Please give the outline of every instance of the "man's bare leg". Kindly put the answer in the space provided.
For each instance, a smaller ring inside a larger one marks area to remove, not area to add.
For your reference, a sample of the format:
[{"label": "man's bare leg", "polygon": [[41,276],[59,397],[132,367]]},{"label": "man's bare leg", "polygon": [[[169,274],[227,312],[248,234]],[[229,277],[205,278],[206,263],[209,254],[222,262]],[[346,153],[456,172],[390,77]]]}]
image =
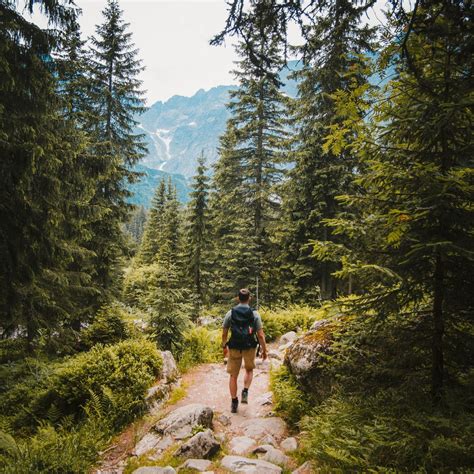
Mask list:
[{"label": "man's bare leg", "polygon": [[[245,371],[244,382],[244,388],[248,389],[250,386],[252,382],[253,378],[253,370],[247,370]],[[236,386],[236,390],[237,390],[237,384]],[[238,392],[234,392],[236,393]]]},{"label": "man's bare leg", "polygon": [[229,386],[230,394],[232,398],[233,399],[237,398],[237,383],[238,375],[230,375],[229,382]]}]

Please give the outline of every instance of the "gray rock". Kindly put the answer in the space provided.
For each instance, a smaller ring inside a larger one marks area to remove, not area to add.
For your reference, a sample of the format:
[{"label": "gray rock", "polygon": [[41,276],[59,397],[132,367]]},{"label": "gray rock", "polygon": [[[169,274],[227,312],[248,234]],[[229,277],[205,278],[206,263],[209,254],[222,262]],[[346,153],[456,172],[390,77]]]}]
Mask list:
[{"label": "gray rock", "polygon": [[239,456],[233,456],[227,455],[221,461],[221,465],[223,468],[235,473],[256,474],[281,474],[282,468],[276,465],[260,459],[251,459]]},{"label": "gray rock", "polygon": [[266,451],[261,459],[268,462],[282,466],[287,466],[290,461],[289,457],[287,456],[281,451],[269,445],[266,445],[267,447]]},{"label": "gray rock", "polygon": [[280,445],[284,452],[289,452],[294,451],[297,449],[298,445],[296,438],[292,437],[289,437],[282,441]]},{"label": "gray rock", "polygon": [[138,442],[134,448],[132,453],[136,456],[140,456],[151,450],[156,448],[162,438],[155,433],[149,432]]},{"label": "gray rock", "polygon": [[288,342],[288,343],[283,344],[278,347],[278,351],[281,353],[281,352],[285,352],[292,344],[292,342]]},{"label": "gray rock", "polygon": [[318,320],[313,323],[310,328],[311,331],[314,331],[319,329],[320,328],[325,326],[327,322],[326,318],[321,320]]},{"label": "gray rock", "polygon": [[200,432],[195,435],[180,447],[175,453],[175,456],[189,458],[209,458],[220,449],[220,444],[214,436],[212,431],[209,429],[203,432]]},{"label": "gray rock", "polygon": [[276,439],[281,439],[284,435],[286,431],[286,424],[281,418],[277,417],[273,417],[271,418],[258,418],[250,419],[245,422],[241,425],[243,429],[244,434],[249,437],[256,439],[260,439],[266,435],[270,435]]},{"label": "gray rock", "polygon": [[244,454],[252,450],[252,448],[256,445],[256,441],[251,438],[244,436],[239,436],[234,438],[230,441],[229,448],[231,453],[235,454],[240,455]]},{"label": "gray rock", "polygon": [[315,470],[313,468],[311,461],[306,461],[306,462],[292,472],[292,474],[315,474]]},{"label": "gray rock", "polygon": [[228,416],[224,414],[220,414],[217,418],[217,421],[220,422],[223,426],[227,426],[231,425],[231,418]]},{"label": "gray rock", "polygon": [[176,381],[180,374],[174,357],[170,351],[160,351],[163,360],[162,373],[162,378],[166,380],[167,383]]},{"label": "gray rock", "polygon": [[146,467],[141,467],[135,470],[134,470],[132,474],[176,474],[176,473],[175,469],[169,466],[165,467],[151,466],[144,466]]},{"label": "gray rock", "polygon": [[274,447],[278,447],[278,444],[275,439],[271,435],[267,434],[260,439],[260,442],[264,445],[271,445]]},{"label": "gray rock", "polygon": [[268,358],[270,359],[279,360],[283,359],[281,357],[281,355],[278,351],[271,349],[268,353]]},{"label": "gray rock", "polygon": [[331,354],[332,334],[339,322],[338,320],[322,320],[317,322],[318,324],[317,329],[309,331],[295,341],[286,351],[284,363],[299,382],[304,390],[319,395],[324,395],[324,390],[327,390],[329,381],[328,376],[324,368],[324,363],[328,355]]},{"label": "gray rock", "polygon": [[183,439],[190,436],[194,427],[200,425],[209,428],[212,426],[213,412],[212,408],[204,405],[196,403],[183,406],[173,411],[155,425],[155,429],[158,433],[166,435],[168,434],[172,436],[176,439]]},{"label": "gray rock", "polygon": [[269,449],[273,449],[275,447],[269,444],[262,444],[253,449],[252,453],[262,454],[266,453]]},{"label": "gray rock", "polygon": [[291,331],[281,336],[280,340],[280,344],[283,345],[287,344],[294,341],[297,337],[297,336],[296,332],[292,331]]},{"label": "gray rock", "polygon": [[273,400],[273,396],[272,392],[267,392],[263,394],[256,398],[255,403],[259,405],[265,406],[266,405],[271,405]]},{"label": "gray rock", "polygon": [[157,407],[161,402],[168,398],[171,391],[172,386],[165,381],[166,380],[161,380],[155,385],[148,389],[145,399],[149,409],[153,407]]},{"label": "gray rock", "polygon": [[178,472],[181,469],[186,469],[193,470],[201,472],[205,472],[211,466],[212,462],[208,460],[204,459],[188,459],[178,468]]}]

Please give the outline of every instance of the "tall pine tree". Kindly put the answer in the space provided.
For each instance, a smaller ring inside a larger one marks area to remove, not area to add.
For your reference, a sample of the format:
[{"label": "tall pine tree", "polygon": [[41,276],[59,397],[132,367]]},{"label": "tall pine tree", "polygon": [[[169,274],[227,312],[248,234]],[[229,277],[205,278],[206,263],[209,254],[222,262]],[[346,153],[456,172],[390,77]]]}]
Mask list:
[{"label": "tall pine tree", "polygon": [[359,86],[367,82],[363,67],[364,61],[359,55],[370,52],[374,31],[361,23],[361,17],[366,10],[367,6],[356,6],[351,0],[337,0],[321,6],[321,12],[310,32],[309,39],[300,50],[303,56],[303,69],[294,75],[298,80],[298,99],[294,101],[293,116],[296,130],[294,160],[295,165],[291,170],[284,190],[281,268],[284,280],[292,282],[290,291],[295,298],[316,300],[322,298],[334,298],[338,289],[331,273],[336,269],[332,263],[315,261],[308,243],[312,239],[335,241],[339,240],[324,223],[324,219],[333,218],[343,210],[335,197],[351,186],[356,160],[346,151],[323,152],[323,147],[328,128],[338,121],[332,96],[337,90],[344,90],[355,81]]},{"label": "tall pine tree", "polygon": [[122,13],[117,0],[109,0],[103,12],[104,22],[96,28],[96,36],[92,38],[91,83],[91,103],[93,111],[89,128],[94,144],[93,152],[95,157],[98,174],[97,190],[92,203],[102,211],[100,219],[93,223],[91,230],[94,236],[90,247],[96,254],[95,264],[98,280],[105,295],[114,289],[118,258],[125,247],[121,224],[126,221],[131,207],[125,199],[131,195],[126,188],[127,182],[134,182],[139,175],[132,170],[133,165],[142,157],[145,150],[141,135],[134,134],[134,128],[137,124],[136,115],[144,111],[143,93],[140,89],[141,82],[137,77],[142,70],[141,63],[137,58],[137,51],[131,41],[131,33],[127,31],[129,25],[122,20]]},{"label": "tall pine tree", "polygon": [[[263,3],[256,3],[249,14],[253,20],[244,33],[245,39],[237,46],[237,51],[242,59],[238,62],[238,69],[234,72],[240,88],[232,92],[229,106],[232,116],[228,124],[228,130],[221,161],[234,160],[232,168],[238,176],[231,187],[223,188],[219,180],[225,181],[229,179],[218,172],[214,183],[217,189],[216,204],[216,213],[224,201],[222,193],[232,192],[231,189],[239,187],[240,199],[233,201],[227,209],[221,207],[220,212],[234,220],[229,224],[229,232],[241,239],[242,246],[255,251],[255,255],[245,265],[249,268],[245,279],[247,285],[259,279],[265,295],[270,299],[273,286],[273,278],[271,252],[272,243],[270,238],[279,210],[279,199],[275,192],[275,184],[279,183],[283,174],[285,133],[286,100],[280,89],[279,73],[284,66],[281,49],[272,29],[266,22]],[[232,255],[232,248],[224,252],[219,252],[223,259],[245,259],[244,255]],[[228,275],[235,285],[237,276]],[[253,54],[253,49],[260,51],[258,57]],[[248,220],[242,227],[241,220]]]}]

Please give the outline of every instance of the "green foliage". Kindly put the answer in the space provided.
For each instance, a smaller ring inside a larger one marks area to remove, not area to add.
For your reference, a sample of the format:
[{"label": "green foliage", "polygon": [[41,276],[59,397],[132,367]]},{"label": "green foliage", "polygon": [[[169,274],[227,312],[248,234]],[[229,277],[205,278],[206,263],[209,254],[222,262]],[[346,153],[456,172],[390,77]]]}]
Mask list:
[{"label": "green foliage", "polygon": [[292,331],[304,331],[308,330],[312,323],[317,320],[324,318],[326,314],[324,309],[316,309],[308,306],[294,305],[289,305],[288,307],[280,309],[269,309],[263,308],[259,310],[263,322],[266,340],[270,342],[287,332]]},{"label": "green foliage", "polygon": [[329,470],[387,472],[387,470],[416,472],[463,471],[468,472],[474,464],[472,437],[474,426],[474,419],[465,406],[459,405],[448,413],[437,413],[430,410],[430,402],[420,405],[410,400],[408,394],[401,401],[400,394],[395,391],[388,391],[379,396],[367,393],[362,396],[347,397],[340,394],[335,395],[313,410],[311,415],[303,419],[301,427],[304,432],[302,443],[303,455],[309,459],[317,459],[320,466]]},{"label": "green foliage", "polygon": [[287,422],[295,429],[299,422],[311,409],[310,397],[304,393],[293,376],[292,376],[284,365],[277,369],[271,372],[271,386],[273,393],[275,410],[284,417]]},{"label": "green foliage", "polygon": [[182,345],[182,349],[178,355],[178,363],[181,370],[186,370],[195,365],[202,363],[218,362],[222,359],[221,334],[221,330],[210,330],[204,327],[193,327],[184,334],[184,340]]},{"label": "green foliage", "polygon": [[70,358],[63,362],[51,363],[47,364],[32,360],[3,369],[7,376],[6,385],[7,390],[1,393],[1,415],[11,429],[23,432],[33,431],[40,420],[48,420],[55,424],[60,424],[68,417],[80,421],[90,412],[98,411],[106,416],[111,429],[119,429],[143,408],[144,398],[147,389],[160,374],[162,360],[153,342],[142,339],[124,341],[117,344],[104,347],[97,345],[88,352]]},{"label": "green foliage", "polygon": [[87,347],[91,347],[96,344],[112,344],[127,338],[131,334],[127,325],[128,315],[124,308],[117,303],[102,307],[96,315],[91,325],[82,331],[81,336],[83,344]]}]

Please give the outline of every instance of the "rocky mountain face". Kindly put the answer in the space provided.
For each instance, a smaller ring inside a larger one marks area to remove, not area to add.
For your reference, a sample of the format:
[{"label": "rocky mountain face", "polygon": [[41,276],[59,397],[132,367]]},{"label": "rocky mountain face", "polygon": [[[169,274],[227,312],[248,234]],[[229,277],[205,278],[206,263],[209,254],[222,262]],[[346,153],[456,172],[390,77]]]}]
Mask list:
[{"label": "rocky mountain face", "polygon": [[[171,176],[173,183],[177,185],[180,201],[186,202],[189,190],[187,181],[194,175],[198,158],[202,152],[206,155],[208,167],[213,165],[218,157],[219,136],[224,132],[230,113],[226,106],[230,99],[229,94],[236,86],[221,85],[206,91],[202,89],[191,97],[175,96],[164,102],[158,101],[139,117],[139,125],[136,131],[145,135],[145,141],[148,147],[148,153],[135,169],[146,174],[139,183],[132,185],[131,189],[135,194],[132,199],[133,203],[148,207],[155,187],[161,178]],[[297,61],[289,62],[289,68],[282,72],[281,78],[284,83],[284,92],[293,98],[296,94],[296,83],[288,79],[288,74],[297,67]]]}]

